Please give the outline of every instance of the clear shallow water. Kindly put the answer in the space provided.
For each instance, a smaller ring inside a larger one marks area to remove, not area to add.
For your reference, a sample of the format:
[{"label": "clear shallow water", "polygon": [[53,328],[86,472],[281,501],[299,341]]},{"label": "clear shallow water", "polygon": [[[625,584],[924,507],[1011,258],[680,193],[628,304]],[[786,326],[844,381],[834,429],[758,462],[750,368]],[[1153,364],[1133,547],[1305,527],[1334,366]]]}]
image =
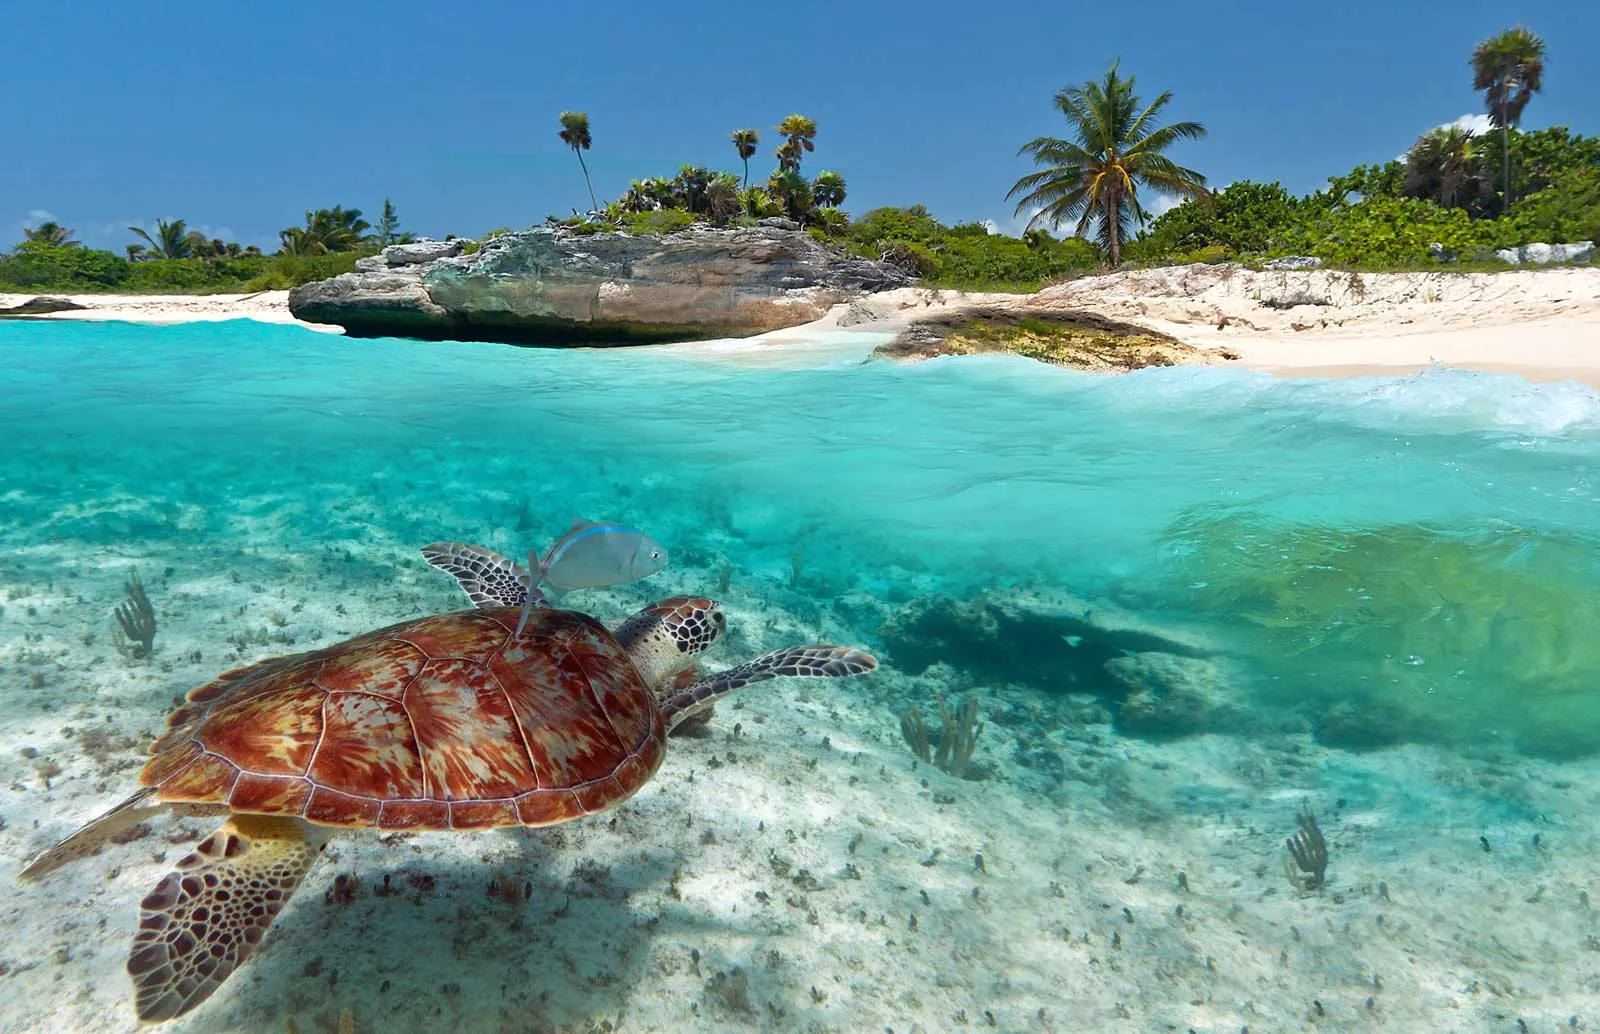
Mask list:
[{"label": "clear shallow water", "polygon": [[[1018,701],[1051,699],[1083,653],[1048,620],[978,642],[891,615],[944,599],[966,621],[983,592],[1051,594],[1218,650],[1229,674],[1227,701],[1190,723],[1118,727],[1128,737],[1231,731],[1245,745],[1268,729],[1300,729],[1325,746],[1369,750],[1402,741],[1568,760],[1600,754],[1600,634],[1591,604],[1600,585],[1600,401],[1591,389],[1440,370],[1402,380],[1292,381],[1228,370],[1167,369],[1107,380],[1003,358],[867,365],[848,347],[816,348],[810,369],[709,361],[681,350],[534,351],[485,345],[362,341],[249,323],[170,327],[0,323],[0,537],[0,643],[12,659],[56,645],[31,638],[23,604],[44,583],[70,582],[78,605],[99,615],[116,601],[130,559],[194,614],[205,613],[209,579],[229,572],[264,590],[293,577],[313,609],[419,575],[418,545],[454,538],[513,553],[553,540],[573,516],[636,521],[670,547],[674,566],[637,592],[711,591],[724,570],[750,619],[770,604],[769,624],[866,643],[917,675],[933,659]],[[1117,715],[1129,691],[1100,672],[1098,653],[1073,687]],[[0,675],[0,723],[19,712],[25,663]],[[137,702],[156,711],[190,683],[167,680]],[[887,682],[833,690],[872,708]],[[1353,800],[1401,795],[1376,785],[1340,787]],[[224,666],[225,644],[207,642],[201,674]],[[288,650],[256,643],[248,657]]]},{"label": "clear shallow water", "polygon": [[[1582,669],[1600,650],[1585,641],[1587,594],[1600,587],[1600,404],[1591,388],[1441,370],[1401,380],[1297,381],[1219,369],[1164,369],[1108,380],[996,356],[901,366],[867,362],[838,346],[816,349],[818,368],[779,370],[689,359],[685,350],[534,351],[487,345],[362,341],[244,322],[159,328],[61,323],[0,326],[5,405],[0,411],[0,534],[34,574],[102,550],[136,552],[146,540],[245,545],[256,555],[290,560],[310,543],[392,546],[400,566],[425,542],[454,537],[514,553],[553,539],[574,515],[634,520],[668,544],[684,570],[727,564],[734,578],[788,580],[797,562],[810,597],[861,591],[892,599],[1029,582],[1093,599],[1110,593],[1152,614],[1203,618],[1225,630],[1245,656],[1269,658],[1274,698],[1383,695],[1393,664],[1450,674],[1452,699],[1486,698],[1526,716],[1544,706],[1528,692],[1551,669]],[[1283,661],[1333,637],[1341,651],[1341,678],[1372,683],[1360,691],[1327,686],[1324,670]],[[1413,732],[1428,736],[1428,709],[1451,735],[1482,735],[1491,728],[1424,701]],[[1588,718],[1591,694],[1570,678],[1549,689]],[[1422,620],[1455,627],[1444,637],[1381,630]],[[1600,748],[1600,732],[1559,746],[1560,753]],[[1524,683],[1504,702],[1507,664]],[[1440,543],[1462,544],[1439,572]],[[1239,621],[1248,599],[1258,620]]]}]

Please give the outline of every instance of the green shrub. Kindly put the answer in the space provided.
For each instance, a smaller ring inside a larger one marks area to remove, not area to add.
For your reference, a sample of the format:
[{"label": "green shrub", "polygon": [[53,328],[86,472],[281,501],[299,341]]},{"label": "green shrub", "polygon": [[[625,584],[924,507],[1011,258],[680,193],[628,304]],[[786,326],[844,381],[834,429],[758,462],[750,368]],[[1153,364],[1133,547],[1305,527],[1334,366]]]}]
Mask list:
[{"label": "green shrub", "polygon": [[684,229],[696,221],[692,213],[679,209],[661,209],[653,211],[633,214],[627,217],[627,231],[636,235],[664,235]]},{"label": "green shrub", "polygon": [[1313,255],[1335,265],[1356,266],[1428,265],[1434,263],[1429,251],[1430,244],[1438,243],[1455,256],[1467,257],[1494,244],[1493,228],[1475,223],[1464,209],[1447,209],[1416,198],[1373,197],[1338,209],[1313,224],[1295,228],[1284,247],[1288,253]]},{"label": "green shrub", "polygon": [[921,278],[926,278],[938,269],[938,261],[930,249],[921,244],[910,241],[901,240],[885,242],[881,247],[876,257],[897,267],[909,274]]},{"label": "green shrub", "polygon": [[355,252],[336,252],[327,254],[304,256],[274,255],[265,260],[265,269],[239,286],[240,291],[284,290],[308,283],[331,278],[340,274],[355,271],[355,261],[362,256]]},{"label": "green shrub", "polygon": [[29,292],[50,290],[88,292],[113,290],[121,286],[129,277],[131,262],[111,252],[75,246],[62,246],[42,241],[27,241],[18,245],[10,256],[0,257],[0,288]]},{"label": "green shrub", "polygon": [[1515,231],[1516,243],[1576,243],[1586,241],[1600,242],[1600,166],[1565,172],[1548,187],[1518,201],[1509,220]]},{"label": "green shrub", "polygon": [[1142,262],[1181,261],[1178,256],[1217,246],[1233,255],[1266,253],[1277,247],[1302,218],[1302,204],[1277,183],[1263,184],[1244,181],[1235,183],[1203,200],[1189,200],[1162,214],[1126,248],[1129,259]]},{"label": "green shrub", "polygon": [[154,293],[175,292],[232,291],[242,290],[245,283],[265,270],[272,259],[262,257],[212,262],[196,259],[162,259],[134,262],[124,286],[129,291]]},{"label": "green shrub", "polygon": [[1210,244],[1192,251],[1174,254],[1170,258],[1170,262],[1174,264],[1219,264],[1234,260],[1235,256],[1228,248],[1220,244]]}]

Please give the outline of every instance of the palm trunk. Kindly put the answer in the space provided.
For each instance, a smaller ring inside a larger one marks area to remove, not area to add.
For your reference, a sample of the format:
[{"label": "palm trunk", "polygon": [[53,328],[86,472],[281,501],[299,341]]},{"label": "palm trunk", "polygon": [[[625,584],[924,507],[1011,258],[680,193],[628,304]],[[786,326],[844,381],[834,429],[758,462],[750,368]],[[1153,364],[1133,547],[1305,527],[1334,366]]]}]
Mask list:
[{"label": "palm trunk", "polygon": [[1119,234],[1120,228],[1120,196],[1114,195],[1108,199],[1108,206],[1103,216],[1107,221],[1110,265],[1114,268],[1120,264],[1120,257],[1121,243]]},{"label": "palm trunk", "polygon": [[748,190],[748,157],[743,158],[744,168],[744,173],[743,188]]},{"label": "palm trunk", "polygon": [[588,190],[591,196],[591,210],[598,210],[598,206],[586,166],[580,151],[575,149],[575,152],[579,158],[580,162],[580,167],[583,172]]},{"label": "palm trunk", "polygon": [[1501,103],[1503,163],[1502,196],[1502,216],[1509,213],[1509,126],[1506,119],[1506,104],[1503,98]]}]

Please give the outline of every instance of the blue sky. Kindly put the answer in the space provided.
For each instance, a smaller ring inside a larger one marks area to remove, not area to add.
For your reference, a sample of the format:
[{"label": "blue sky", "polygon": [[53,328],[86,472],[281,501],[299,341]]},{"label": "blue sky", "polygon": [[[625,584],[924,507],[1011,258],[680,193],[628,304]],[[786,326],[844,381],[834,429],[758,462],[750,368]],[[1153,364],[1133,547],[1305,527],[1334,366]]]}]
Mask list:
[{"label": "blue sky", "polygon": [[1005,192],[1030,167],[1014,153],[1027,138],[1060,131],[1050,98],[1062,86],[1097,76],[1117,56],[1144,96],[1173,90],[1172,117],[1203,121],[1211,134],[1176,153],[1218,185],[1240,179],[1278,180],[1300,193],[1359,163],[1388,160],[1422,131],[1479,109],[1466,62],[1476,41],[1520,20],[1545,38],[1549,49],[1545,92],[1530,105],[1526,124],[1600,133],[1600,96],[1590,76],[1600,4],[1570,0],[1514,3],[1455,0],[1170,4],[880,2],[737,5],[687,2],[672,4],[279,0],[271,4],[53,0],[14,5],[7,17],[9,47],[0,68],[10,152],[0,167],[0,247],[19,239],[22,224],[55,217],[92,245],[122,249],[129,225],[178,216],[211,233],[275,248],[278,228],[301,221],[304,209],[342,204],[374,213],[392,196],[408,229],[435,236],[526,226],[587,203],[578,163],[556,136],[561,109],[588,110],[596,144],[586,157],[601,197],[619,195],[631,177],[672,173],[684,161],[737,170],[728,131],[752,125],[764,134],[752,176],[771,168],[776,122],[797,110],[821,126],[806,172],[836,169],[848,178],[850,211],[921,201],[945,222],[991,218],[1014,227]]}]

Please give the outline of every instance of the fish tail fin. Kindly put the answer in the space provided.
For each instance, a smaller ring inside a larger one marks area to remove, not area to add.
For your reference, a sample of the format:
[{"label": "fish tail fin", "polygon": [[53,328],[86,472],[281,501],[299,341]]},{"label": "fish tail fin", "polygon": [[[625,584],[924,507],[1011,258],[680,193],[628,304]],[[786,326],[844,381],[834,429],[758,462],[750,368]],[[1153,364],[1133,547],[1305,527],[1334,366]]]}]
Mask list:
[{"label": "fish tail fin", "polygon": [[533,610],[548,605],[542,584],[546,570],[544,563],[539,557],[536,549],[530,549],[528,555],[529,583],[515,635],[520,636],[527,624]]}]

